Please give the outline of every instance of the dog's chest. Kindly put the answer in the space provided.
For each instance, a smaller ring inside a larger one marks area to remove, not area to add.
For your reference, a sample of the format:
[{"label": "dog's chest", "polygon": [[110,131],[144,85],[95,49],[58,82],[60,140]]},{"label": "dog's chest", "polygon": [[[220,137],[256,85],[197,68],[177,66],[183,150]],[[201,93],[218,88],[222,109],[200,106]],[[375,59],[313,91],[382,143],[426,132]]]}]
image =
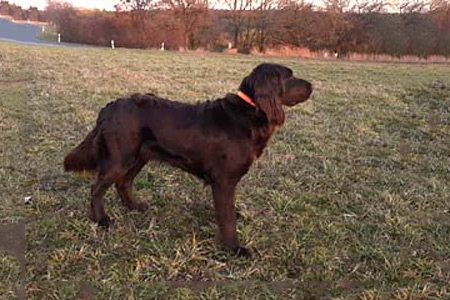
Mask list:
[{"label": "dog's chest", "polygon": [[262,131],[258,131],[253,134],[253,154],[255,158],[253,159],[255,159],[259,158],[262,154],[275,130],[275,129],[276,128],[272,127],[266,130]]}]

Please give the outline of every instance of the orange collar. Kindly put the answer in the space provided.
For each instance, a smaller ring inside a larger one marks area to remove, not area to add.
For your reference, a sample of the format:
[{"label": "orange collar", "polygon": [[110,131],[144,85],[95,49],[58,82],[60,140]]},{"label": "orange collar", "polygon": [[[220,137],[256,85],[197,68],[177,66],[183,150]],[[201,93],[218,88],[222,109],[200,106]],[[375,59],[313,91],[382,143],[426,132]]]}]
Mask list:
[{"label": "orange collar", "polygon": [[254,107],[256,107],[256,105],[250,97],[241,91],[238,91],[237,95],[243,100],[247,103]]}]

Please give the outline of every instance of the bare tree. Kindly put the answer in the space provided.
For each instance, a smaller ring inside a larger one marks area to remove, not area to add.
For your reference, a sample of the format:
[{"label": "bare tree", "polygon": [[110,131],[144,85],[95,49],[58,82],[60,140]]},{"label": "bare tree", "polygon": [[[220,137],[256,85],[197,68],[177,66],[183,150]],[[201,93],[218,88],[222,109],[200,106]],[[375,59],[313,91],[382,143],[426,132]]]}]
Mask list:
[{"label": "bare tree", "polygon": [[209,5],[208,0],[162,0],[161,3],[164,6],[174,11],[175,16],[180,23],[182,27],[184,45],[183,45],[185,49],[190,49],[195,47],[195,31],[205,17],[208,11]]},{"label": "bare tree", "polygon": [[146,45],[147,34],[146,25],[146,20],[148,16],[148,10],[156,5],[155,0],[119,0],[119,3],[115,7],[117,12],[122,11],[127,11],[131,13],[133,19],[134,25],[134,29],[138,39],[138,44],[140,48],[144,48]]},{"label": "bare tree", "polygon": [[256,29],[255,34],[256,44],[260,52],[264,52],[268,41],[270,38],[269,32],[269,28],[272,24],[272,22],[275,18],[272,16],[272,12],[276,9],[279,9],[281,5],[285,5],[276,0],[257,0],[256,7]]},{"label": "bare tree", "polygon": [[347,13],[350,9],[350,0],[324,0],[325,8],[325,16],[317,23],[323,23],[318,28],[322,32],[318,32],[318,35],[325,37],[326,42],[325,43],[328,48],[333,47],[330,50],[336,51],[340,55],[349,51],[350,41],[352,38],[351,32],[353,24],[349,18],[349,14]]},{"label": "bare tree", "polygon": [[450,33],[450,0],[432,0],[430,3],[430,14],[436,23],[439,29],[443,31]]},{"label": "bare tree", "polygon": [[430,15],[437,27],[439,31],[439,36],[437,48],[438,53],[447,57],[450,57],[450,0],[432,0],[430,4]]},{"label": "bare tree", "polygon": [[323,0],[323,3],[327,12],[329,13],[338,14],[342,14],[350,9],[350,0]]},{"label": "bare tree", "polygon": [[223,0],[223,4],[230,12],[230,18],[232,29],[233,41],[234,47],[238,49],[242,47],[241,43],[243,36],[244,28],[249,26],[250,20],[250,15],[247,13],[252,10],[254,5],[254,0]]},{"label": "bare tree", "polygon": [[408,5],[405,8],[406,12],[411,13],[426,13],[429,9],[429,2],[425,0],[412,0],[414,1],[409,1]]},{"label": "bare tree", "polygon": [[73,6],[66,2],[60,2],[52,0],[47,0],[47,5],[45,10],[47,15],[47,18],[51,23],[59,25],[59,24],[63,23],[65,17],[74,12],[74,10]]},{"label": "bare tree", "polygon": [[391,0],[391,7],[395,10],[399,12],[400,14],[409,13],[423,13],[427,11],[429,6],[428,5],[428,1],[424,0]]},{"label": "bare tree", "polygon": [[379,13],[386,12],[386,8],[389,4],[386,1],[382,0],[355,0],[353,5],[350,10],[359,14],[375,13]]},{"label": "bare tree", "polygon": [[450,12],[450,1],[448,0],[431,0],[429,4],[430,6],[430,11],[441,11]]},{"label": "bare tree", "polygon": [[143,11],[148,9],[152,6],[154,1],[150,0],[118,0],[121,2],[115,6],[117,11],[118,10],[138,11]]},{"label": "bare tree", "polygon": [[303,0],[299,1],[284,1],[279,3],[280,9],[273,21],[270,28],[271,32],[271,38],[274,45],[278,45],[302,47],[309,47],[313,48],[312,41],[314,38],[313,32],[316,25],[316,20],[317,12],[313,11],[313,5]]},{"label": "bare tree", "polygon": [[21,7],[13,4],[9,6],[9,14],[13,19],[18,20],[24,20],[25,18],[25,13]]},{"label": "bare tree", "polygon": [[30,7],[26,12],[26,16],[27,20],[34,21],[38,21],[39,19],[39,12],[37,8],[35,7]]},{"label": "bare tree", "polygon": [[0,14],[3,15],[8,15],[9,13],[9,3],[4,1],[0,1]]}]

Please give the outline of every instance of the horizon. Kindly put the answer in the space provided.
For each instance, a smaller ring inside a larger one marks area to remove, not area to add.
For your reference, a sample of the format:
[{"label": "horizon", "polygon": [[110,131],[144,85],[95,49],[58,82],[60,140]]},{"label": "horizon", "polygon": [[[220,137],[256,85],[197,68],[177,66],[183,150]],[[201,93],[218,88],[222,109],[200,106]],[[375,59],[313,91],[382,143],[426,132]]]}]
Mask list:
[{"label": "horizon", "polygon": [[[107,10],[111,11],[116,9],[113,7],[121,1],[117,0],[98,0],[94,1],[90,0],[67,0],[65,1],[59,1],[61,2],[65,2],[70,4],[77,8],[94,9]],[[11,4],[15,4],[22,7],[23,9],[27,9],[31,7],[36,7],[40,10],[44,10],[47,6],[47,0],[5,0]]]},{"label": "horizon", "polygon": [[[63,2],[71,4],[74,8],[83,9],[96,9],[110,11],[115,11],[115,5],[120,4],[120,0],[98,0],[94,1],[90,0],[58,0],[55,2]],[[40,10],[44,10],[47,6],[47,0],[2,0],[22,7],[23,9],[27,9],[31,7],[36,7]],[[402,0],[391,0],[386,2],[386,6],[383,11],[389,13],[394,13],[398,11],[398,7]],[[325,0],[306,0],[305,3],[310,3],[316,7],[323,7]],[[211,6],[212,9],[219,9],[224,7],[222,6],[220,7],[216,6]],[[355,4],[359,2],[356,0],[349,0]]]},{"label": "horizon", "polygon": [[[120,0],[98,0],[94,1],[90,0],[62,0],[56,2],[65,2],[70,4],[76,8],[89,9],[95,9],[112,11],[116,10],[114,6],[120,3]],[[31,7],[36,7],[40,10],[44,10],[47,6],[47,0],[4,0],[11,4],[15,4],[22,7],[23,9],[27,9]],[[310,0],[305,1],[317,6],[321,3],[323,4],[323,0]]]}]

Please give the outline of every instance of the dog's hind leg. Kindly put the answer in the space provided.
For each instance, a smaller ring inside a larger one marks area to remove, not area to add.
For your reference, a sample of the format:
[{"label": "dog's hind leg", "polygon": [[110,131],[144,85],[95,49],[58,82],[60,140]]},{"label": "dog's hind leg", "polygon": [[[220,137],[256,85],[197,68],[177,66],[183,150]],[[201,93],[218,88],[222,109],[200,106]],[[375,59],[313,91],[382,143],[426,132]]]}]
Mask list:
[{"label": "dog's hind leg", "polygon": [[146,163],[146,160],[138,159],[129,169],[125,175],[114,184],[117,190],[118,194],[121,199],[123,205],[127,207],[128,209],[133,210],[144,211],[148,209],[148,204],[144,202],[140,202],[136,200],[134,196],[132,191],[132,187],[133,181],[135,177],[140,171]]},{"label": "dog's hind leg", "polygon": [[110,224],[110,218],[106,213],[104,207],[104,201],[103,197],[109,187],[111,186],[112,182],[103,179],[99,177],[96,182],[92,185],[91,190],[90,216],[91,220],[95,222],[100,226],[104,227],[108,227]]},{"label": "dog's hind leg", "polygon": [[111,221],[108,215],[106,214],[104,206],[104,200],[103,198],[107,190],[116,180],[124,175],[125,171],[121,167],[117,166],[113,166],[105,164],[103,169],[99,173],[96,182],[92,185],[91,190],[90,217],[90,218],[100,226],[104,227],[108,227]]}]

